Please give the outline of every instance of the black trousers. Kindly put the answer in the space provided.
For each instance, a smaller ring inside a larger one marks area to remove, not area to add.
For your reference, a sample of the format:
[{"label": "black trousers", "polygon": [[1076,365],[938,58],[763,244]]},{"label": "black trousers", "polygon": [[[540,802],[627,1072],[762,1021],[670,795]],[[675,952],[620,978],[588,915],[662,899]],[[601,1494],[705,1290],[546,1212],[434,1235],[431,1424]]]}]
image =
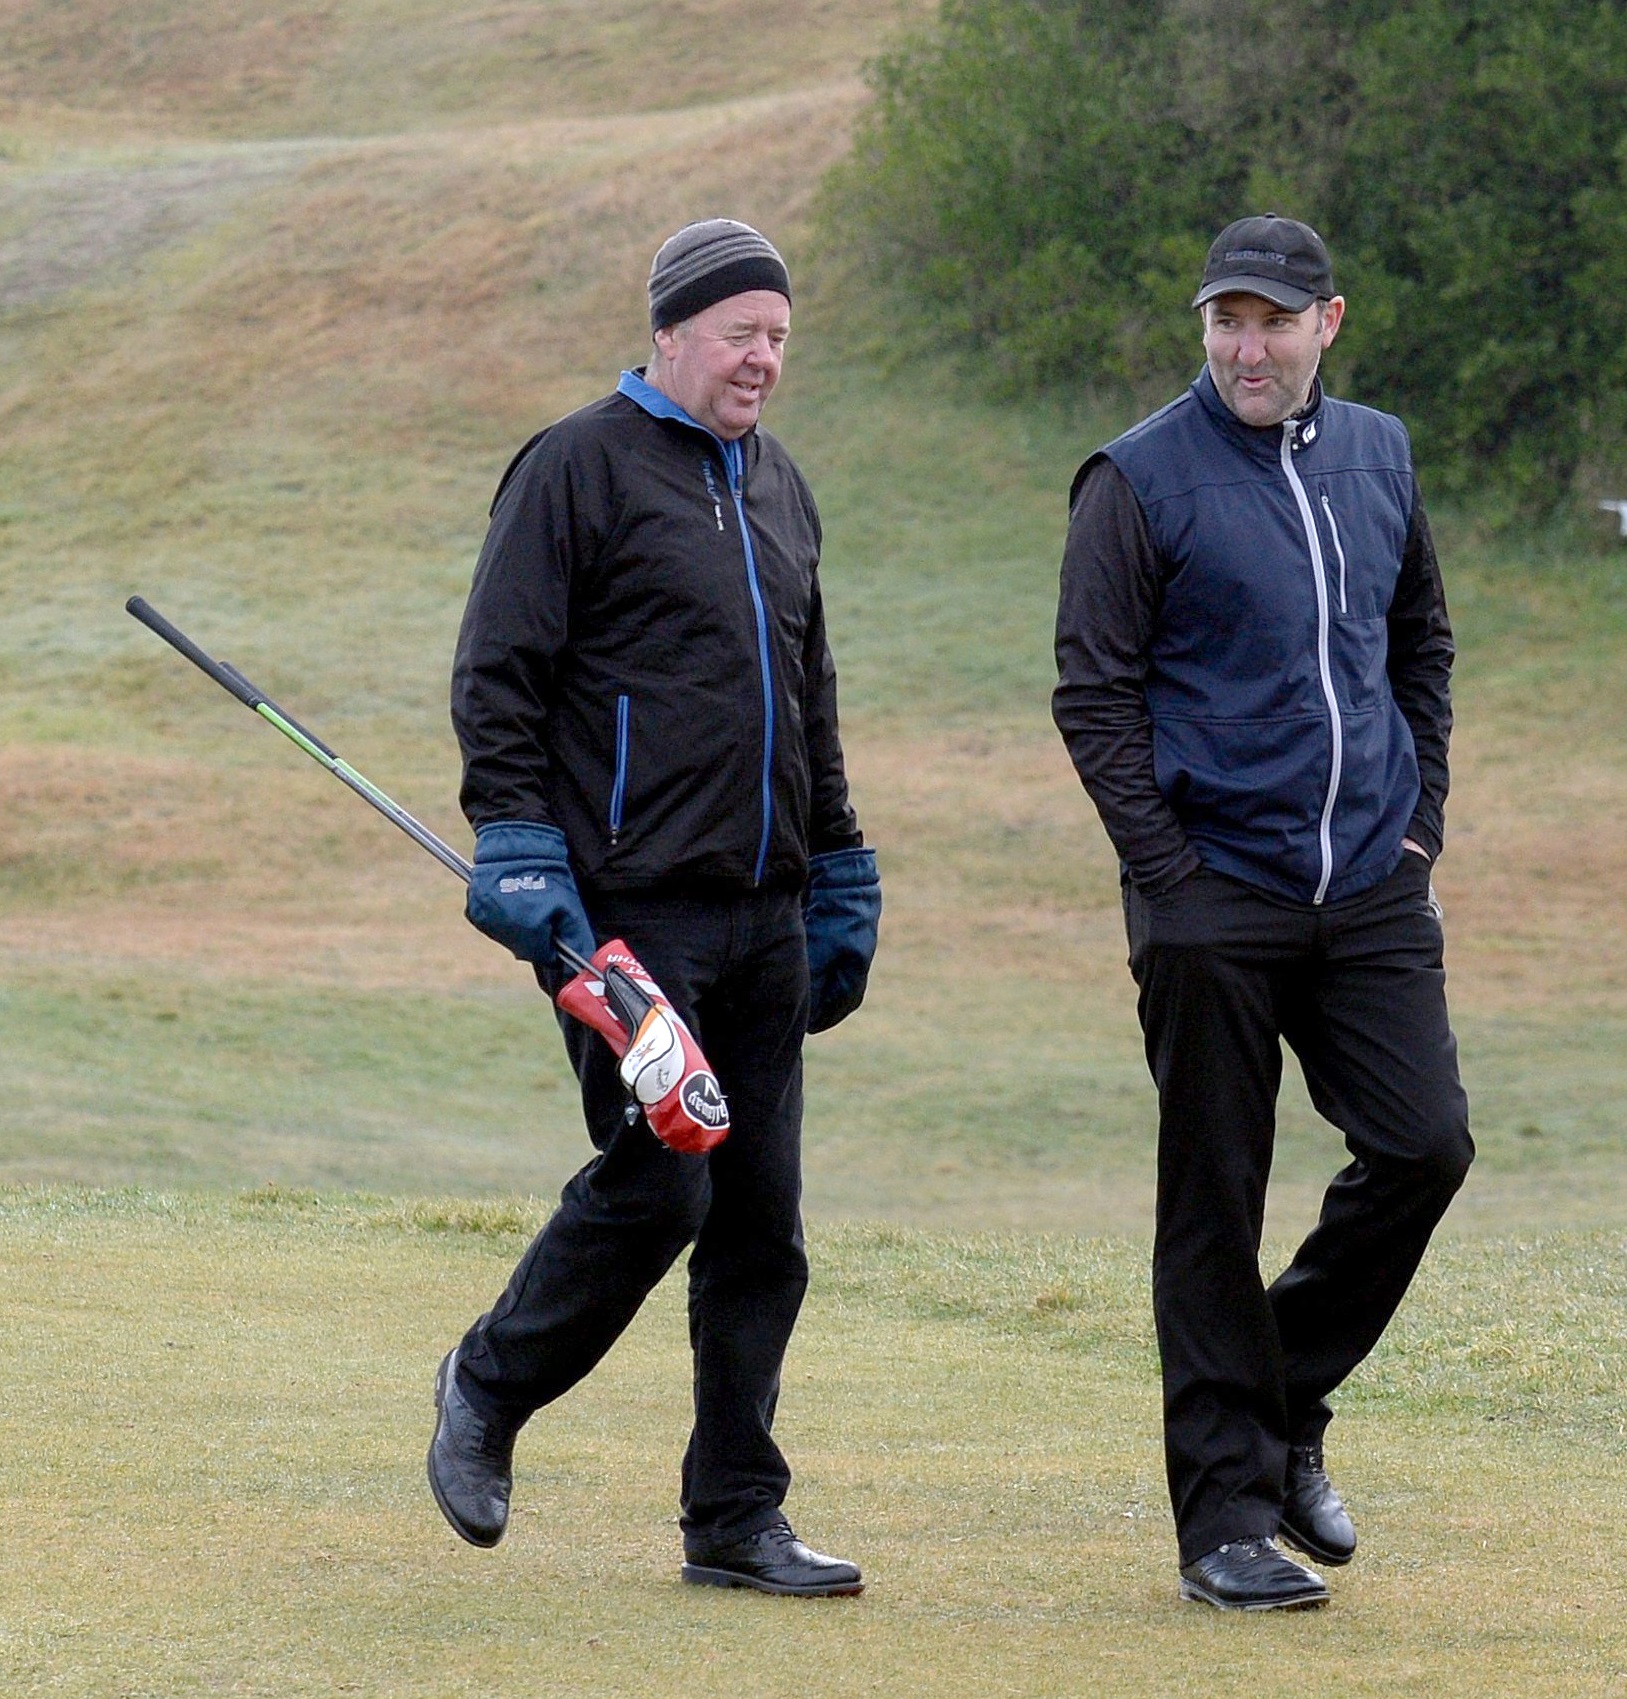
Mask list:
[{"label": "black trousers", "polygon": [[[1321,908],[1288,904],[1205,869],[1155,899],[1126,888],[1126,920],[1148,1062],[1159,1092],[1160,1121],[1153,1291],[1163,1379],[1166,1466],[1183,1564],[1235,1537],[1273,1534],[1279,1525],[1288,1446],[1319,1441],[1331,1415],[1326,1398],[1373,1348],[1404,1295],[1434,1229],[1465,1176],[1474,1153],[1446,1005],[1440,919],[1424,858],[1405,851],[1396,872],[1368,892]],[[1284,1271],[1267,1289],[1258,1264],[1284,1040],[1295,1050],[1316,1109],[1342,1132],[1352,1159],[1330,1184],[1317,1225]]]},{"label": "black trousers", "polygon": [[806,947],[798,895],[767,891],[714,900],[651,894],[590,896],[588,906],[598,940],[623,937],[689,1024],[718,1076],[732,1113],[729,1138],[708,1156],[679,1155],[657,1142],[642,1116],[628,1117],[614,1059],[604,1041],[566,1017],[561,1022],[597,1155],[565,1186],[558,1209],[527,1250],[497,1304],[468,1331],[459,1355],[460,1388],[480,1412],[517,1425],[590,1373],[685,1247],[694,1242],[688,1268],[695,1422],[682,1468],[682,1523],[687,1547],[698,1551],[757,1531],[777,1519],[791,1477],[771,1433],[783,1358],[808,1282],[800,1210],[801,1054],[809,1004]]}]

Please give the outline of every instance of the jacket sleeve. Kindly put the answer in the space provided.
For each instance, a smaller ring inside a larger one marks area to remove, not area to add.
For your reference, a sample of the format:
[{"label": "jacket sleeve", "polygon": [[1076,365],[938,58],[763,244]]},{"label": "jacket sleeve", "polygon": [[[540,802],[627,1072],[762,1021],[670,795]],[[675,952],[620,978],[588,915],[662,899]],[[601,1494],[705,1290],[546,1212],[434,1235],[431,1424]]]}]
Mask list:
[{"label": "jacket sleeve", "polygon": [[1388,616],[1388,675],[1394,697],[1412,732],[1420,776],[1420,797],[1407,833],[1435,858],[1444,844],[1444,812],[1449,782],[1448,751],[1452,722],[1450,680],[1455,654],[1441,574],[1421,496],[1414,477],[1412,513],[1401,566]]},{"label": "jacket sleeve", "polygon": [[809,819],[807,851],[811,855],[862,847],[863,841],[849,798],[838,728],[836,671],[827,636],[817,568],[813,576],[809,616],[804,639],[802,716],[809,772]]},{"label": "jacket sleeve", "polygon": [[1154,896],[1198,868],[1201,861],[1156,783],[1152,724],[1146,702],[1147,650],[1162,600],[1163,568],[1135,493],[1112,462],[1099,454],[1086,463],[1078,479],[1063,559],[1056,637],[1059,681],[1052,698],[1053,716],[1075,767],[1132,882]]},{"label": "jacket sleeve", "polygon": [[499,488],[460,629],[452,674],[451,714],[464,760],[460,802],[472,826],[519,820],[556,824],[549,807],[548,723],[558,670],[568,637],[568,613],[573,576],[597,549],[595,530],[581,496],[583,479],[551,432],[541,434],[517,457]]}]

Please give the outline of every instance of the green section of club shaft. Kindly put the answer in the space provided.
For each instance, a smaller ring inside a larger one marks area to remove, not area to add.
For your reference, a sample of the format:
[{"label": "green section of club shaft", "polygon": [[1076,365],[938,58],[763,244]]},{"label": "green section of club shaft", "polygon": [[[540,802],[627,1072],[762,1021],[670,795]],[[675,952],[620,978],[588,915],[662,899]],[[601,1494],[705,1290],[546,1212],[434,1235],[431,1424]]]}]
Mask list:
[{"label": "green section of club shaft", "polygon": [[472,874],[471,864],[403,809],[373,783],[346,762],[329,752],[263,699],[255,706],[255,712],[289,739],[451,870],[467,882]]},{"label": "green section of club shaft", "polygon": [[334,764],[334,771],[355,787],[359,788],[376,804],[398,811],[397,807],[388,796],[377,788],[367,778],[341,759]]},{"label": "green section of club shaft", "polygon": [[254,711],[281,732],[320,764],[331,771],[336,770],[341,763],[314,743],[309,737],[275,710],[268,702],[260,701]]}]

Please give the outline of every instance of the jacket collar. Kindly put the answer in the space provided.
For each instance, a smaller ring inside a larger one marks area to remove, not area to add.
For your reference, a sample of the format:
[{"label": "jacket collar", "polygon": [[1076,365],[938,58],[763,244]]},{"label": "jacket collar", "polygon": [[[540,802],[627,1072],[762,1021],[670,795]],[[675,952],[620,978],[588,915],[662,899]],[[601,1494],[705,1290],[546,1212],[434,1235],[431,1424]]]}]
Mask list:
[{"label": "jacket collar", "polygon": [[743,440],[726,441],[696,420],[666,394],[647,382],[642,369],[621,371],[616,392],[632,401],[652,417],[675,422],[704,434],[717,446],[732,474],[738,476],[745,464],[745,449]]},{"label": "jacket collar", "polygon": [[[1220,430],[1252,456],[1276,463],[1280,455],[1282,424],[1257,428],[1247,425],[1235,415],[1220,396],[1206,362],[1189,388],[1207,415]],[[1326,422],[1323,416],[1324,394],[1319,374],[1313,380],[1310,396],[1305,407],[1295,417],[1296,429],[1293,446],[1296,454],[1308,448],[1320,438]]]}]

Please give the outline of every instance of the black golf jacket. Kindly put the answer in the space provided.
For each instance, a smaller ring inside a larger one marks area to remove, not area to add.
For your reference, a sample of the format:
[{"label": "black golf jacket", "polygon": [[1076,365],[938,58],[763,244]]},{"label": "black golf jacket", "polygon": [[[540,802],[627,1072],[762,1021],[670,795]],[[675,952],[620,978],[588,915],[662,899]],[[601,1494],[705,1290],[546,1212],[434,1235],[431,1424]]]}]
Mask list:
[{"label": "black golf jacket", "polygon": [[580,881],[596,889],[801,887],[809,854],[862,845],[849,799],[838,733],[835,668],[827,644],[818,575],[822,531],[811,493],[781,444],[761,429],[725,444],[631,372],[615,392],[538,433],[518,454],[500,482],[456,648],[451,712],[465,761],[460,801],[471,824],[530,820],[562,828]]}]

